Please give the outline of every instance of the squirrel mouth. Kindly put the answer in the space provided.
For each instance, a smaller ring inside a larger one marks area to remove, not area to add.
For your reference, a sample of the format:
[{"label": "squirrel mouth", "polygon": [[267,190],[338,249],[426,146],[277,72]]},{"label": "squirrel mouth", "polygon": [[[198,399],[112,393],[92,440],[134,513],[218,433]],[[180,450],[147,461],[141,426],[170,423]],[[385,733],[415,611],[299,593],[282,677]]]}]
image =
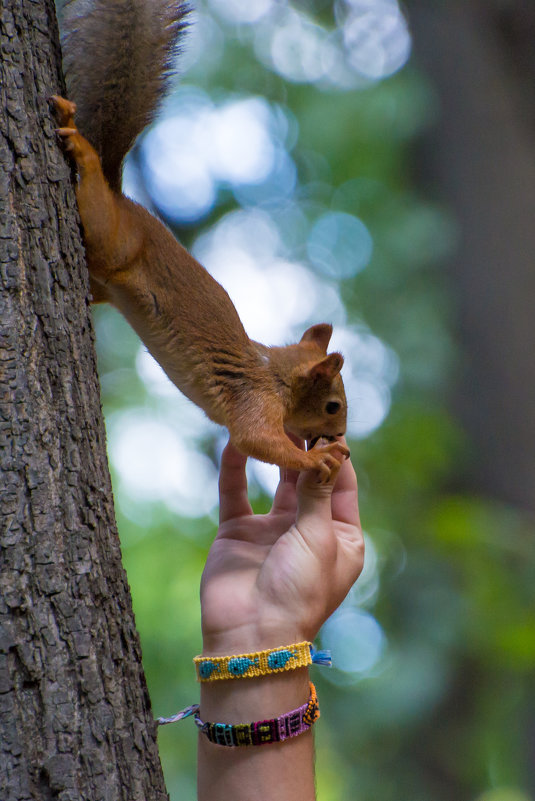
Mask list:
[{"label": "squirrel mouth", "polygon": [[333,435],[327,435],[319,435],[307,441],[308,449],[312,449],[317,443],[320,439],[324,439],[330,442],[334,442],[336,439]]}]

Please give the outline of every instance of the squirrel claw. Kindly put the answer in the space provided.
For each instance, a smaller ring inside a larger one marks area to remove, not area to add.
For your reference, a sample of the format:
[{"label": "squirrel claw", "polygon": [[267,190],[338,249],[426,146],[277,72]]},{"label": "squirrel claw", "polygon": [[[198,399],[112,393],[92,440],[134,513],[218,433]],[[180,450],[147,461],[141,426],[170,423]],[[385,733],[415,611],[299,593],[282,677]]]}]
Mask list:
[{"label": "squirrel claw", "polygon": [[56,117],[61,127],[74,127],[74,115],[76,111],[76,104],[58,95],[54,95],[49,98],[49,101],[54,111]]},{"label": "squirrel claw", "polygon": [[78,134],[78,130],[75,128],[64,127],[56,129],[56,132],[61,141],[62,146],[64,150],[70,153],[75,153],[75,144],[71,138],[77,134]]}]

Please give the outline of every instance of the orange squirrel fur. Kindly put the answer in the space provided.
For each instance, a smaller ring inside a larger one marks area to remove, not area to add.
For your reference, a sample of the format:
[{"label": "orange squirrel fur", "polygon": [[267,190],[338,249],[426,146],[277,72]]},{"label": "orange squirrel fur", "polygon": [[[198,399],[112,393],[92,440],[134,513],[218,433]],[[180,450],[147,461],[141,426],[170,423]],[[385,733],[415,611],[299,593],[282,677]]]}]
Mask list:
[{"label": "orange squirrel fur", "polygon": [[[59,125],[58,133],[78,170],[77,200],[83,228],[93,301],[109,301],[124,315],[175,385],[213,420],[227,427],[233,444],[246,455],[295,470],[316,469],[323,482],[350,452],[340,441],[322,442],[305,452],[288,438],[286,431],[310,442],[322,437],[332,440],[345,434],[347,407],[340,371],[344,360],[339,353],[326,354],[333,327],[323,323],[307,329],[299,343],[283,347],[267,347],[249,338],[227,293],[154,216],[119,192],[121,152],[105,175],[106,136],[101,140],[102,162],[93,146],[78,132],[74,118],[76,104],[56,95],[51,100]],[[122,122],[119,113],[113,123],[120,132]],[[183,5],[176,1],[173,9],[183,15]]]}]

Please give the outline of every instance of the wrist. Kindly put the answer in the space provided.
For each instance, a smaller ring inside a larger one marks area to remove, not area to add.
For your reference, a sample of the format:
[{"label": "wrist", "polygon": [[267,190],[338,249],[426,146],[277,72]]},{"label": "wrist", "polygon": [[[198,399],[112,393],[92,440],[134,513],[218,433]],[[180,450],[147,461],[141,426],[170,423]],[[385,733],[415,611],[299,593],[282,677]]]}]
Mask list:
[{"label": "wrist", "polygon": [[288,631],[276,630],[271,631],[259,630],[245,632],[241,631],[226,632],[221,634],[209,634],[203,636],[202,656],[230,656],[273,649],[310,640],[296,630],[286,630]]},{"label": "wrist", "polygon": [[305,641],[312,641],[316,635],[294,621],[282,621],[271,618],[267,620],[263,620],[227,629],[216,629],[203,625],[202,635],[203,639],[203,656],[225,656],[276,648]]},{"label": "wrist", "polygon": [[306,667],[271,676],[238,680],[217,681],[202,683],[200,687],[200,703],[201,711],[205,718],[214,721],[222,721],[234,724],[254,720],[276,717],[305,703],[309,694],[309,671]]},{"label": "wrist", "polygon": [[[307,700],[309,689],[309,667],[299,667],[287,671],[265,676],[202,682],[200,688],[202,712],[209,718],[235,723],[258,718],[275,717],[295,708]],[[261,624],[246,626],[220,631],[203,631],[203,647],[202,656],[208,657],[227,656],[258,652],[307,641],[301,630],[296,625],[281,625],[270,621]]]}]

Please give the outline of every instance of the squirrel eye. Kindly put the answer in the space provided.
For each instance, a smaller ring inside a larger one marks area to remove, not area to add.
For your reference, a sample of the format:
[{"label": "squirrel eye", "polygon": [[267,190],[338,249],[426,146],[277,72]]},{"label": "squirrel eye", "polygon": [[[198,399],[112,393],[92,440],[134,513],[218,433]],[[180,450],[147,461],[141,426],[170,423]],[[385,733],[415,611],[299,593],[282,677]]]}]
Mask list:
[{"label": "squirrel eye", "polygon": [[333,415],[337,413],[340,409],[341,405],[339,402],[333,401],[331,401],[326,404],[325,410],[329,415]]}]

